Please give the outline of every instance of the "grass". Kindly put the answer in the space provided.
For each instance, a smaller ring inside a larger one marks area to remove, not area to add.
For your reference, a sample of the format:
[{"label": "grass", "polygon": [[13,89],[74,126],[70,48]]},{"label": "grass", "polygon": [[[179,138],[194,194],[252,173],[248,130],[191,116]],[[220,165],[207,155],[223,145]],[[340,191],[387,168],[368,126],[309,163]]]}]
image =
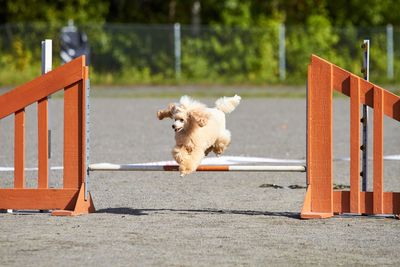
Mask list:
[{"label": "grass", "polygon": [[[133,98],[177,98],[185,94],[189,95],[196,98],[213,98],[221,96],[226,96],[238,94],[246,98],[306,98],[305,83],[298,85],[283,84],[281,85],[271,85],[249,84],[248,85],[219,83],[218,81],[212,81],[208,84],[194,82],[194,84],[190,84],[191,81],[185,81],[180,84],[172,83],[171,80],[156,79],[156,84],[152,83],[152,76],[147,81],[141,80],[144,84],[139,86],[132,81],[139,77],[131,77],[130,80],[125,76],[120,79],[115,78],[119,76],[113,76],[113,81],[110,86],[106,83],[106,78],[96,73],[92,73],[92,88],[91,93],[93,97]],[[22,72],[12,69],[0,68],[0,85],[9,89],[15,87],[11,85],[20,85],[40,75],[40,67],[37,63],[35,66],[31,66]],[[390,90],[397,95],[400,95],[400,84],[387,84],[380,87]],[[133,83],[120,86],[111,85],[116,82],[121,83],[129,81]],[[334,97],[344,97],[339,94],[334,93]],[[105,83],[99,83],[104,85],[95,82],[103,79]]]},{"label": "grass", "polygon": [[[234,85],[230,86],[224,85],[219,86],[215,85],[211,86],[197,85],[190,85],[186,86],[182,85],[176,86],[153,86],[149,85],[141,86],[102,86],[92,85],[91,88],[90,96],[94,98],[126,98],[130,99],[137,98],[171,98],[175,99],[179,98],[183,95],[189,95],[195,98],[215,98],[223,96],[232,96],[237,94],[244,98],[299,98],[306,99],[306,93],[305,86],[286,86],[280,85],[266,86],[236,86]],[[397,88],[393,86],[382,87],[388,89],[395,94],[400,95],[400,90],[393,88]],[[333,93],[334,98],[346,98],[348,97],[336,92]],[[14,87],[4,87],[2,90],[0,87],[0,95]],[[57,93],[52,96],[57,99],[62,97],[62,93]]]},{"label": "grass", "polygon": [[[182,85],[176,86],[128,86],[124,87],[110,86],[92,86],[91,97],[108,98],[106,97],[115,98],[178,98],[183,95],[189,95],[195,98],[213,98],[223,96],[231,96],[237,94],[244,98],[306,98],[306,91],[305,86],[294,86],[276,85],[254,86],[250,85],[246,86],[240,86],[234,85],[230,86],[226,85],[215,85],[211,86],[197,85],[190,85],[186,86]],[[399,88],[392,85],[382,88],[386,88],[397,95],[400,95],[400,90],[394,88]],[[336,98],[346,98],[348,97],[335,91],[333,95]]]},{"label": "grass", "polygon": [[246,98],[303,98],[306,96],[304,87],[299,87],[293,86],[289,87],[285,86],[267,86],[261,87],[247,86],[249,87],[241,86],[192,86],[152,86],[130,87],[101,87],[93,86],[91,92],[91,96],[104,98],[108,97],[117,98],[178,98],[183,95],[189,95],[196,98],[213,98],[223,96],[228,96],[237,94]]}]

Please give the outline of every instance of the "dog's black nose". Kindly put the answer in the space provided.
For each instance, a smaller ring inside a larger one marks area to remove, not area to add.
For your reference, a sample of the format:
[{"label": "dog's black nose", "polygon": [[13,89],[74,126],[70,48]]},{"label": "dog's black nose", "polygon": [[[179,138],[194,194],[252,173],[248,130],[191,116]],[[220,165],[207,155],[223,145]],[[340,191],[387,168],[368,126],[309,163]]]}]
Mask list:
[{"label": "dog's black nose", "polygon": [[172,128],[175,129],[177,127],[174,125],[172,125]]}]

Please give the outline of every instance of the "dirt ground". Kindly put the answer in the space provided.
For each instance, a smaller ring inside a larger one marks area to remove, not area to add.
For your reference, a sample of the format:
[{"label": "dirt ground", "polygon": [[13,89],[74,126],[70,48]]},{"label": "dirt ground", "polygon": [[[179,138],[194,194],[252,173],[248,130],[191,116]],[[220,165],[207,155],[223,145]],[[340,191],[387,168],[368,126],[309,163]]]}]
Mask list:
[{"label": "dirt ground", "polygon": [[[355,216],[344,216],[321,220],[300,220],[299,215],[306,189],[288,189],[290,185],[305,186],[305,173],[196,173],[182,178],[175,172],[93,172],[90,176],[90,187],[97,213],[75,217],[53,217],[46,213],[19,212],[12,214],[0,214],[0,266],[237,266],[301,265],[400,265],[400,221],[392,218]],[[133,163],[171,160],[170,151],[173,145],[173,134],[170,121],[157,121],[156,111],[177,99],[91,98],[91,162]],[[244,98],[238,108],[227,117],[227,128],[232,131],[233,141],[225,155],[268,157],[287,159],[305,159],[305,99],[267,99]],[[349,152],[349,100],[336,98],[334,108],[334,157],[347,157]],[[56,97],[52,102],[51,122],[54,133],[52,166],[62,166],[62,100]],[[12,166],[12,135],[13,119],[8,117],[1,126],[0,147],[3,152],[0,158],[0,166]],[[385,154],[400,154],[399,124],[385,119]],[[36,166],[35,106],[28,113],[27,124],[34,129],[27,131],[27,167]],[[400,165],[398,161],[385,161],[385,191],[400,191]],[[334,162],[335,184],[348,185],[349,166],[348,162]],[[2,172],[0,186],[7,187],[12,179],[12,173]],[[53,170],[50,185],[59,187],[61,174]],[[26,182],[33,187],[36,173],[28,173]],[[266,184],[276,184],[285,188],[262,187]],[[215,99],[205,98],[204,102],[211,106]]]}]

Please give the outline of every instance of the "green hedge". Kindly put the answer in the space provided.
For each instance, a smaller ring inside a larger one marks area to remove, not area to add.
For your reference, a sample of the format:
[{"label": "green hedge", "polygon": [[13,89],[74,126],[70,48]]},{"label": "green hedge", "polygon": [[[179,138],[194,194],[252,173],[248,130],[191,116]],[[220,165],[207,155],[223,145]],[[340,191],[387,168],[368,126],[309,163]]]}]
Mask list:
[{"label": "green hedge", "polygon": [[[80,29],[84,30],[89,38],[91,49],[91,77],[94,84],[126,85],[137,84],[252,84],[305,84],[307,67],[311,54],[317,54],[359,75],[362,62],[362,52],[360,46],[364,38],[371,39],[371,80],[380,83],[398,83],[400,79],[397,75],[400,66],[399,51],[395,50],[394,63],[395,77],[392,81],[387,79],[386,28],[373,28],[365,29],[350,27],[341,29],[333,28],[328,20],[321,15],[308,16],[306,25],[286,25],[286,79],[282,81],[279,78],[278,52],[279,46],[279,22],[270,20],[263,23],[263,27],[229,27],[217,25],[202,27],[196,32],[189,26],[182,26],[181,35],[182,56],[181,61],[181,74],[178,80],[175,74],[174,43],[173,25],[129,25],[118,24],[80,25]],[[15,85],[26,81],[40,74],[40,41],[46,38],[53,39],[54,66],[59,65],[59,35],[62,25],[47,25],[43,23],[34,23],[30,24],[0,25],[0,86]],[[395,42],[399,42],[400,34],[399,30],[395,27]]]}]

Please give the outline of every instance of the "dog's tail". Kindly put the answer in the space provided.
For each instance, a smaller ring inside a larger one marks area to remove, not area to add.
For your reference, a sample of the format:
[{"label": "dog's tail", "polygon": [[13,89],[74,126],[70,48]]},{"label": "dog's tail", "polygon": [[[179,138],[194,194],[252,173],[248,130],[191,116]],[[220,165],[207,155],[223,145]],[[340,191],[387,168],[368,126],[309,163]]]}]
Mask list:
[{"label": "dog's tail", "polygon": [[233,97],[224,97],[220,98],[215,102],[216,108],[220,110],[225,113],[230,113],[239,105],[241,98],[240,96],[236,95]]}]

